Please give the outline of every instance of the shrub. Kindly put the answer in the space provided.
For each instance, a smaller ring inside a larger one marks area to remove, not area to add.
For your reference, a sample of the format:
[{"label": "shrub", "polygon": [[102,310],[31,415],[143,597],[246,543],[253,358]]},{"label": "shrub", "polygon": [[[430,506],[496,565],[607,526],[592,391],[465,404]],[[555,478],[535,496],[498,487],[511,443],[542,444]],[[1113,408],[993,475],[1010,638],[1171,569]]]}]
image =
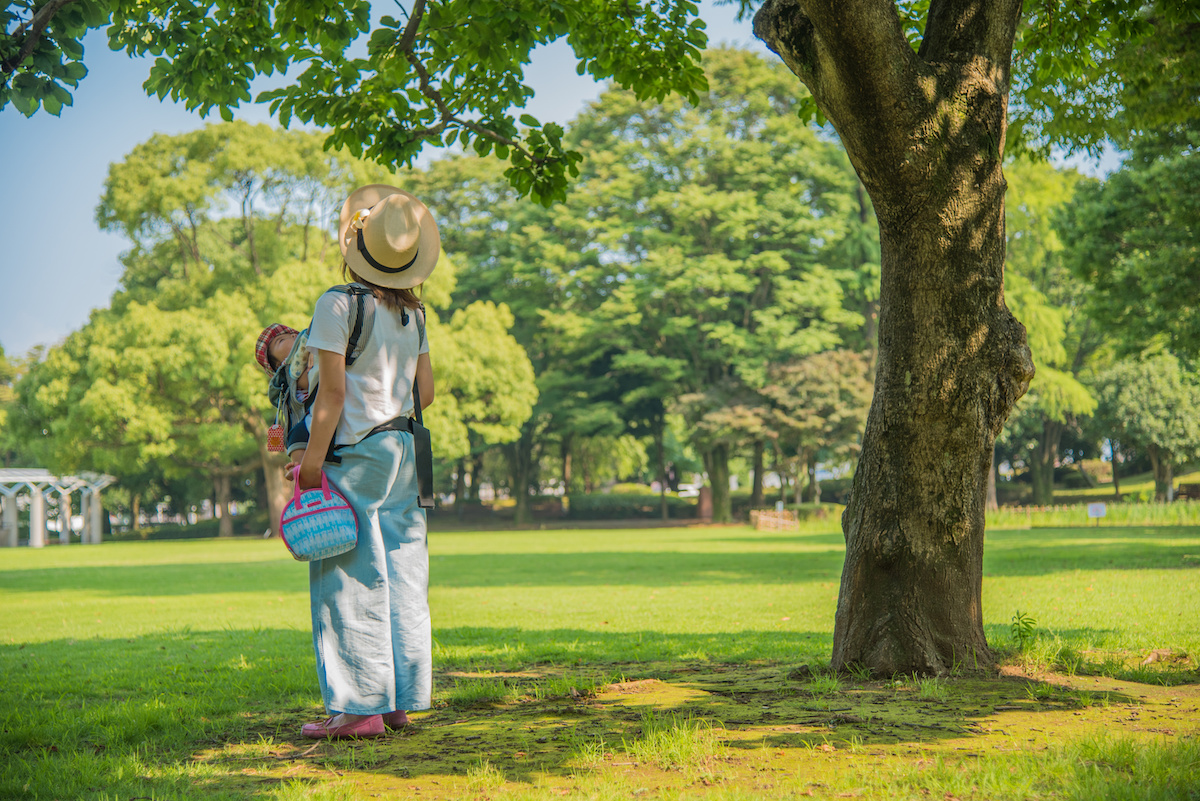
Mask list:
[{"label": "shrub", "polygon": [[[604,494],[575,493],[569,496],[569,509],[567,518],[577,520],[653,519],[662,517],[659,495]],[[674,519],[695,518],[697,509],[696,504],[693,500],[667,495],[669,518]]]},{"label": "shrub", "polygon": [[647,485],[635,483],[619,483],[612,486],[609,492],[616,495],[636,495],[643,496],[647,495],[656,497],[660,494]]}]

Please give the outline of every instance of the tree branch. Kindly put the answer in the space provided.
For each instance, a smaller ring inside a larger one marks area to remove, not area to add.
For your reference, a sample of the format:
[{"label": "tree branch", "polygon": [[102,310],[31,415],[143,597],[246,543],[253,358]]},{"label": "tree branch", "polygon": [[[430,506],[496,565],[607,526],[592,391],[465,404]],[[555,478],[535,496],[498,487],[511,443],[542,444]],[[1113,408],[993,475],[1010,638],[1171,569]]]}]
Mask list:
[{"label": "tree branch", "polygon": [[927,62],[940,62],[980,55],[1004,69],[1006,84],[1016,29],[1020,16],[1022,4],[1021,0],[932,0],[928,14],[925,33],[917,56]]},{"label": "tree branch", "polygon": [[398,48],[403,52],[410,52],[416,38],[418,28],[423,15],[425,4],[425,0],[415,0],[413,8],[398,44]]},{"label": "tree branch", "polygon": [[410,135],[415,138],[430,135],[439,134],[451,124],[457,125],[522,153],[534,164],[541,164],[545,159],[536,158],[519,142],[508,138],[485,126],[473,121],[462,118],[449,109],[440,93],[432,87],[430,75],[418,57],[409,50],[403,54],[417,73],[420,92],[435,104],[441,116],[440,120],[436,125],[410,131]]},{"label": "tree branch", "polygon": [[852,156],[861,166],[862,160],[879,157],[895,163],[902,159],[903,139],[889,134],[912,129],[918,110],[918,80],[925,71],[908,44],[892,0],[767,0],[754,18],[754,34],[777,53],[810,90],[818,106],[837,129]]},{"label": "tree branch", "polygon": [[26,38],[17,54],[12,58],[0,64],[0,69],[9,74],[15,72],[22,62],[31,55],[46,28],[58,11],[76,0],[51,0],[38,10],[30,20],[17,28],[12,35],[13,40],[28,30]]}]

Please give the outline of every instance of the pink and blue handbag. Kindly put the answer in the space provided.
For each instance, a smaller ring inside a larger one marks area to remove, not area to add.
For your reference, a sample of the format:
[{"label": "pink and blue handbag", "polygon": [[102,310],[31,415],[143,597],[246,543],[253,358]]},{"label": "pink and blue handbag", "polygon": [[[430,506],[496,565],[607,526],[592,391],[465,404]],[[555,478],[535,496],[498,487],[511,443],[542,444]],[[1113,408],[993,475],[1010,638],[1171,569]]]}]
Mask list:
[{"label": "pink and blue handbag", "polygon": [[318,560],[338,555],[353,549],[357,543],[357,519],[354,511],[348,502],[337,490],[330,487],[323,471],[321,478],[321,488],[299,489],[298,466],[294,476],[295,491],[292,500],[283,510],[280,520],[280,530],[283,541],[295,559],[303,561]]}]

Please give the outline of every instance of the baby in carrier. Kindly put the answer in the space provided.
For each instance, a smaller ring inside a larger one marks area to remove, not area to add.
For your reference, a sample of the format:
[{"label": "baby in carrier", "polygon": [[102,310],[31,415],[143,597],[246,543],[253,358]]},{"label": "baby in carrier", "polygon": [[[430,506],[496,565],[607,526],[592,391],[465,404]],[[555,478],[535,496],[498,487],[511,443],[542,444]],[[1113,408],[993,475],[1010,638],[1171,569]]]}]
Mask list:
[{"label": "baby in carrier", "polygon": [[[310,412],[319,381],[318,365],[307,346],[308,330],[298,331],[282,324],[276,323],[266,327],[259,335],[256,345],[256,360],[270,376],[269,397],[277,411],[275,423],[268,429],[268,450],[272,452],[288,452],[289,458],[295,450],[306,449],[309,438]],[[347,368],[351,367],[360,355],[371,334],[375,317],[375,300],[370,289],[357,283],[332,287],[329,291],[350,296],[349,335],[345,357]],[[423,306],[422,313],[416,316],[420,342],[425,341]],[[331,443],[327,461],[338,462],[336,446]],[[403,322],[407,326],[409,317],[407,310],[401,310]]]},{"label": "baby in carrier", "polygon": [[[316,366],[312,354],[306,347],[308,330],[300,331],[278,323],[266,327],[258,337],[255,354],[257,362],[270,374],[269,397],[276,410],[276,421],[268,430],[268,451],[281,453],[285,448],[285,433],[290,440],[292,430],[302,423],[308,408],[309,387],[316,384]],[[303,439],[288,443],[287,452],[306,446],[307,436]]]}]

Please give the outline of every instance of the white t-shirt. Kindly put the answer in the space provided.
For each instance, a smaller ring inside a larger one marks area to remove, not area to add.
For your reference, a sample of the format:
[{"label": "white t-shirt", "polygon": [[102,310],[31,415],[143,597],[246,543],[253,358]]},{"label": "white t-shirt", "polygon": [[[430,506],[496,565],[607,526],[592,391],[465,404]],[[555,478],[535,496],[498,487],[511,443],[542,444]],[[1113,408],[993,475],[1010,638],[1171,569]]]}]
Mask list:
[{"label": "white t-shirt", "polygon": [[[335,436],[335,445],[350,445],[359,442],[375,427],[400,416],[412,416],[414,412],[412,389],[416,374],[418,355],[429,351],[427,339],[421,344],[417,320],[418,311],[407,310],[408,326],[402,325],[402,312],[389,310],[377,300],[372,332],[364,343],[362,352],[353,365],[347,368],[345,401]],[[328,292],[317,301],[306,345],[310,351],[325,350],[344,355],[349,340],[350,304],[358,302],[346,293]],[[310,374],[310,382],[316,378]]]}]

